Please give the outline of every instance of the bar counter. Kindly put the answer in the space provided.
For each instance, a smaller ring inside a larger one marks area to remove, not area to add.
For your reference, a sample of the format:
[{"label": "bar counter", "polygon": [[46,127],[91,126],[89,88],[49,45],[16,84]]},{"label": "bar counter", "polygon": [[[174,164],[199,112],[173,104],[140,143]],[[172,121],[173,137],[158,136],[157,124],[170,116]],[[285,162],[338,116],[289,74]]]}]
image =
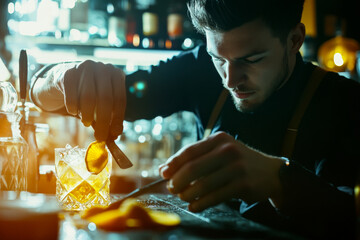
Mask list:
[{"label": "bar counter", "polygon": [[[248,220],[240,216],[238,212],[227,205],[223,204],[207,209],[200,213],[193,213],[187,210],[187,203],[175,196],[170,194],[166,194],[155,193],[145,195],[138,198],[138,200],[150,209],[174,213],[178,214],[181,218],[181,222],[179,226],[164,231],[142,230],[131,230],[120,232],[107,232],[96,228],[96,226],[80,218],[78,214],[61,211],[57,206],[55,195],[33,194],[19,205],[16,200],[9,201],[9,200],[4,201],[4,196],[0,202],[0,233],[1,239],[48,239],[68,240],[72,239],[91,240],[103,239],[107,240],[118,239],[132,239],[136,240],[151,239],[167,239],[171,240],[184,239],[194,240],[213,239],[303,239],[288,233],[278,231]],[[119,199],[124,195],[122,194],[112,194],[112,201]],[[28,199],[33,199],[30,205]]]}]

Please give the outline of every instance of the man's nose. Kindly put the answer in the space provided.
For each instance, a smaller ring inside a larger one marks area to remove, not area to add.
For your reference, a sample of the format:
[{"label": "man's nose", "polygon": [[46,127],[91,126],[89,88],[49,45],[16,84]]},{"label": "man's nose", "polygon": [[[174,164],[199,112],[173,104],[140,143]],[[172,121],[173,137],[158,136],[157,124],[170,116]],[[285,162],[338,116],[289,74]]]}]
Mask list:
[{"label": "man's nose", "polygon": [[234,88],[245,81],[246,81],[246,76],[245,72],[243,68],[237,64],[231,63],[227,63],[227,66],[225,70],[226,74],[225,78],[227,87],[230,88]]}]

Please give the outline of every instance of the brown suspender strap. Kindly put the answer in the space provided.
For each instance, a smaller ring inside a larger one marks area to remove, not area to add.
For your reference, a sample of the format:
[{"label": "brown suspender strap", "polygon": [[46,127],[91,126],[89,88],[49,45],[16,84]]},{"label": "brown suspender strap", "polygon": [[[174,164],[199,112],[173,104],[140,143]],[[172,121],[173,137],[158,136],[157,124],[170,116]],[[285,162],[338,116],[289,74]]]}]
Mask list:
[{"label": "brown suspender strap", "polygon": [[[300,101],[295,112],[290,121],[285,134],[282,149],[282,156],[289,158],[291,157],[295,143],[297,135],[298,128],[305,112],[311,100],[322,80],[327,72],[317,66],[314,70],[300,99]],[[227,89],[223,89],[214,107],[205,130],[203,138],[205,138],[209,136],[215,124],[219,114],[226,100],[229,93]]]},{"label": "brown suspender strap", "polygon": [[229,93],[227,89],[224,88],[220,94],[211,114],[207,125],[204,134],[203,139],[208,137],[211,133],[212,129],[214,126],[220,112],[227,98],[228,94]]},{"label": "brown suspender strap", "polygon": [[281,155],[285,157],[290,158],[293,152],[299,126],[303,116],[311,100],[322,80],[327,72],[317,66],[314,70],[300,99],[300,101],[295,112],[290,121],[285,134],[282,149]]}]

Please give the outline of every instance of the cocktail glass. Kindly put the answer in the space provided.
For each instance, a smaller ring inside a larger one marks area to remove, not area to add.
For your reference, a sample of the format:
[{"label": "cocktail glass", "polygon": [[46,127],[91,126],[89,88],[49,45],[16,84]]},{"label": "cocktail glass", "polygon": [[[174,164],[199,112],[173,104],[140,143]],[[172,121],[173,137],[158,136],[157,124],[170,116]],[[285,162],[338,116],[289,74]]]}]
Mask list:
[{"label": "cocktail glass", "polygon": [[61,207],[65,210],[78,211],[87,209],[94,206],[106,206],[110,204],[110,179],[112,164],[111,155],[109,154],[108,162],[105,168],[98,174],[91,173],[87,170],[85,160],[86,148],[81,148],[68,146],[65,148],[55,148],[55,169],[57,181],[56,182],[56,195]]}]

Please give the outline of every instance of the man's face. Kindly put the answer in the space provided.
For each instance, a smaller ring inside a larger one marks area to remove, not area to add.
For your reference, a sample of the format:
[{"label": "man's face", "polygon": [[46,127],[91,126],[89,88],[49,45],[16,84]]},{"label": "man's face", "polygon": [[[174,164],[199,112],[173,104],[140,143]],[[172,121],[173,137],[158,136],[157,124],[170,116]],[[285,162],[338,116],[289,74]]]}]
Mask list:
[{"label": "man's face", "polygon": [[273,36],[270,29],[261,21],[257,20],[245,24],[241,26],[226,32],[217,32],[206,30],[207,49],[212,58],[214,64],[222,79],[224,87],[229,90],[233,98],[236,107],[239,111],[246,112],[253,111],[259,106],[288,79],[290,70],[289,69],[288,58],[289,52],[285,44],[281,43],[280,39]]}]

